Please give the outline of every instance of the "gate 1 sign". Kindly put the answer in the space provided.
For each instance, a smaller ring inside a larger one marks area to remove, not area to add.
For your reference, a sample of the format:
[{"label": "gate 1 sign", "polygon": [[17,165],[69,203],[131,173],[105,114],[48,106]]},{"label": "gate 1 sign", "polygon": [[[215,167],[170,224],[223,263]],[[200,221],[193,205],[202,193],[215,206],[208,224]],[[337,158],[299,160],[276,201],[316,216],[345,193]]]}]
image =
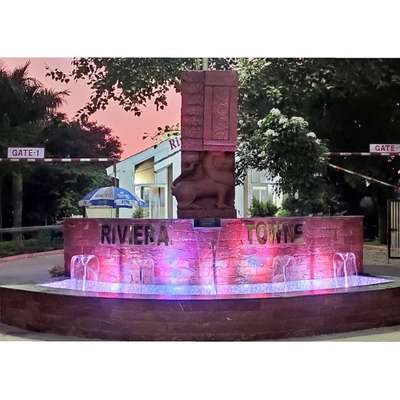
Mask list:
[{"label": "gate 1 sign", "polygon": [[11,159],[27,159],[40,158],[44,158],[45,154],[45,149],[43,148],[20,147],[19,147],[9,147],[8,150],[8,158]]},{"label": "gate 1 sign", "polygon": [[370,152],[373,153],[400,153],[400,144],[370,144]]}]

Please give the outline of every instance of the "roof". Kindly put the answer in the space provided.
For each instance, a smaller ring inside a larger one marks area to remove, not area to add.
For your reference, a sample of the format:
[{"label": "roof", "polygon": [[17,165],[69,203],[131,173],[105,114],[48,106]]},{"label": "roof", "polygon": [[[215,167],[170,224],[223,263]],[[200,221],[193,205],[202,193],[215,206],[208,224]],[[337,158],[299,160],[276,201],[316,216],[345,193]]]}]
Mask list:
[{"label": "roof", "polygon": [[[163,159],[172,155],[179,151],[180,151],[180,135],[172,137],[168,137],[153,145],[146,148],[123,159],[118,161],[116,164],[118,166],[122,164],[128,163],[137,164],[154,157],[156,163],[158,158]],[[172,147],[168,155],[166,153],[169,147],[166,147],[166,143],[178,139],[179,141],[179,147],[176,148],[176,150],[171,152]],[[106,170],[110,175],[112,172],[113,166],[109,166]],[[160,151],[156,151],[157,148]]]}]

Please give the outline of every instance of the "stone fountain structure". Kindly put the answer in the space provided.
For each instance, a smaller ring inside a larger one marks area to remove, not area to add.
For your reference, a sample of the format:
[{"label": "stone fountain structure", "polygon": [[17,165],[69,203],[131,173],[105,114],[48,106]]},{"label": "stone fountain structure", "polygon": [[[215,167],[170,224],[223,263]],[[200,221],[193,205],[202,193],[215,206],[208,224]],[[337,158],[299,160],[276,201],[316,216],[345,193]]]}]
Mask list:
[{"label": "stone fountain structure", "polygon": [[173,191],[178,201],[179,219],[68,219],[64,221],[64,247],[65,269],[70,278],[44,283],[0,286],[1,322],[31,330],[113,340],[252,340],[285,338],[371,328],[400,323],[400,283],[362,274],[363,227],[361,216],[325,217],[236,218],[234,204],[234,154],[236,143],[237,75],[233,72],[205,72],[184,72],[182,79],[182,173],[173,184]]},{"label": "stone fountain structure", "polygon": [[[178,219],[67,219],[64,224],[65,252],[65,270],[70,274],[71,258],[77,271],[72,271],[74,276],[81,274],[99,282],[150,285],[215,285],[265,284],[280,281],[298,281],[333,278],[351,274],[356,275],[362,273],[362,251],[363,237],[362,216],[331,217],[237,218],[234,203],[234,178],[237,131],[238,79],[235,71],[191,71],[182,73],[181,86],[182,99],[181,124],[182,163],[181,174],[173,183],[171,189],[178,202]],[[340,254],[351,254],[351,268],[337,260]],[[77,261],[86,255],[93,256],[84,269]]]},{"label": "stone fountain structure", "polygon": [[235,71],[194,71],[182,73],[181,147],[182,151],[181,166],[181,175],[173,182],[172,191],[178,202],[178,218],[236,218],[236,211],[234,205],[234,188],[235,184],[234,173],[237,127],[238,77]]}]

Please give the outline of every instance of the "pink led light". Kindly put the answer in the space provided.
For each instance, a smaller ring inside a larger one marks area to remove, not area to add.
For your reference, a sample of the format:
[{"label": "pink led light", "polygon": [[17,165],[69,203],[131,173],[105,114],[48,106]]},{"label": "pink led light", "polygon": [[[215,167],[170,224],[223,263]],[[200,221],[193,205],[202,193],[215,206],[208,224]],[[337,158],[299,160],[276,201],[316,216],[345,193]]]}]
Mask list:
[{"label": "pink led light", "polygon": [[[102,282],[135,284],[184,285],[204,285],[213,284],[214,280],[219,284],[260,284],[272,282],[274,260],[285,255],[293,257],[287,272],[290,280],[324,279],[333,277],[333,255],[339,252],[354,253],[358,273],[362,273],[362,217],[311,217],[300,218],[291,218],[258,218],[253,220],[255,225],[262,223],[266,228],[259,230],[260,238],[253,232],[252,242],[249,242],[249,231],[247,225],[253,223],[252,219],[229,219],[221,220],[221,228],[193,228],[193,220],[110,220],[98,219],[66,220],[64,227],[65,233],[65,257],[67,271],[72,256],[82,254],[82,250],[97,257],[99,263],[98,280]],[[128,244],[99,244],[99,226],[104,223],[154,225],[157,232],[161,223],[168,232],[168,243],[142,245]],[[281,224],[295,224],[302,226],[303,234],[299,242],[265,242],[274,238],[268,232],[269,226],[284,226]]]}]

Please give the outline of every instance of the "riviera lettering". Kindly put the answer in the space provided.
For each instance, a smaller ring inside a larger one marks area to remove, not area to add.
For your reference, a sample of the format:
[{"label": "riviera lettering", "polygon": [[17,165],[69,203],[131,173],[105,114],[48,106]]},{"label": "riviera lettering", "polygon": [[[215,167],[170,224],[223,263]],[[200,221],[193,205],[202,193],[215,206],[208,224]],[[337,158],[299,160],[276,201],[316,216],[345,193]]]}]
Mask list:
[{"label": "riviera lettering", "polygon": [[148,224],[130,224],[126,225],[116,224],[118,225],[110,224],[101,224],[100,237],[100,243],[103,244],[136,245],[149,245],[154,244],[159,245],[164,242],[165,246],[169,244],[168,232],[166,226],[162,224],[158,227]]},{"label": "riviera lettering", "polygon": [[252,221],[245,221],[248,235],[248,240],[250,244],[253,244],[254,231],[258,244],[268,244],[295,243],[303,242],[303,225],[300,223],[270,223],[260,222],[256,223]]}]

